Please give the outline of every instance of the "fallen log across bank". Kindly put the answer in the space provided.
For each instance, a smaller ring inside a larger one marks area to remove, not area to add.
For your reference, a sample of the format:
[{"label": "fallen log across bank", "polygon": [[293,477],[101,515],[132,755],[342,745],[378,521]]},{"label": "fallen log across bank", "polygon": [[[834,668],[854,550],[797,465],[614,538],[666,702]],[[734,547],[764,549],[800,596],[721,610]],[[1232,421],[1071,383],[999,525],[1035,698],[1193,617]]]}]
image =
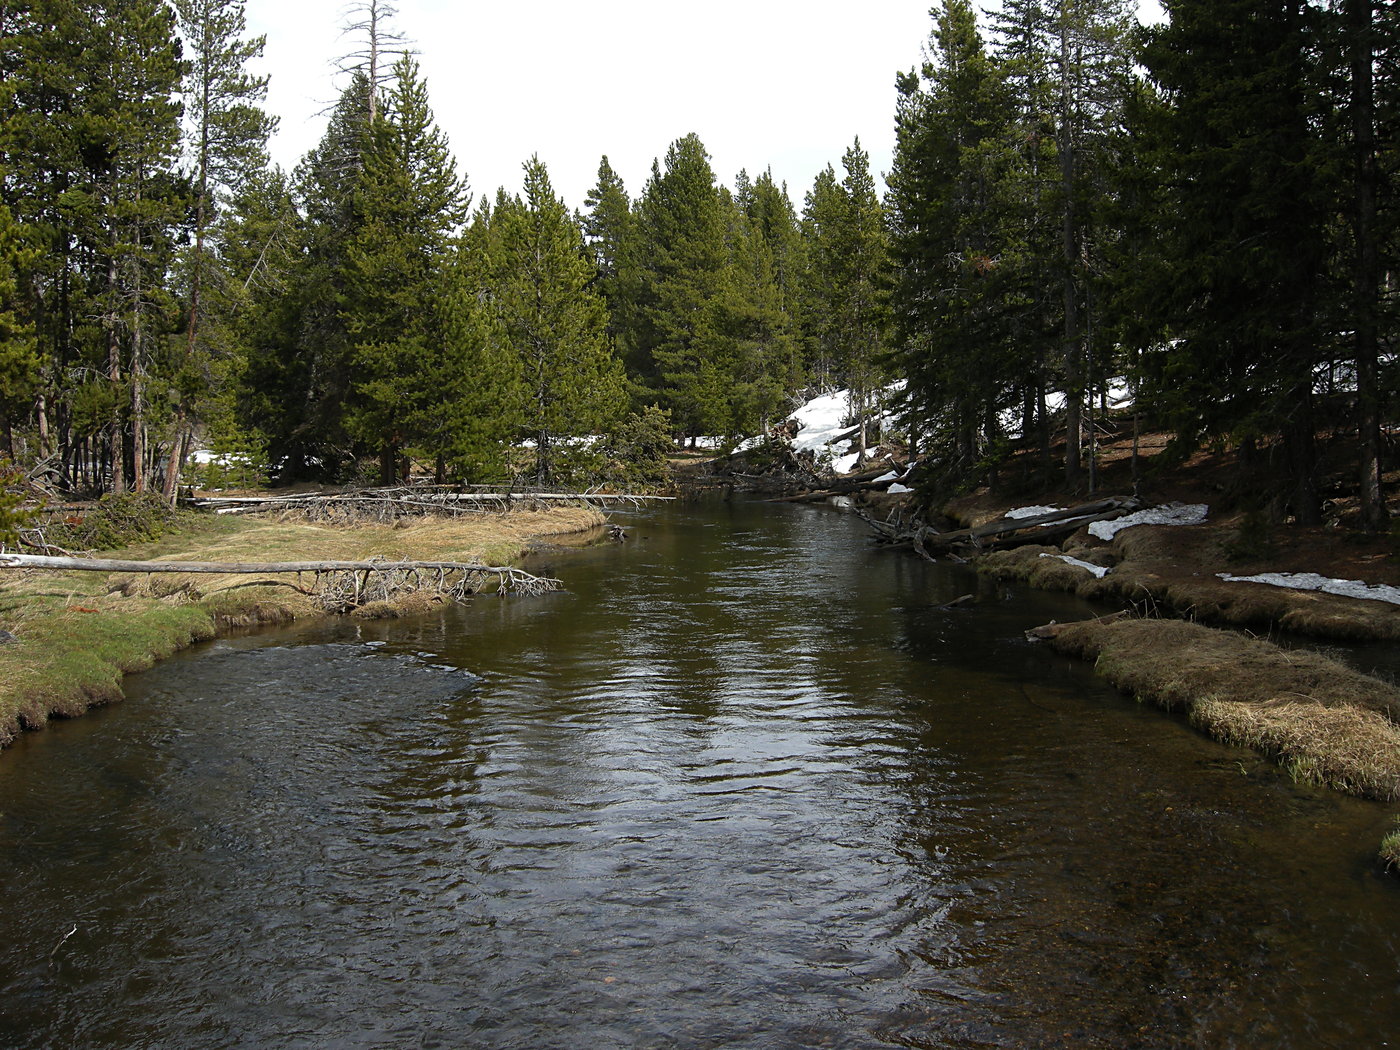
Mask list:
[{"label": "fallen log across bank", "polygon": [[892,478],[884,482],[877,480],[890,473],[894,467],[893,461],[885,459],[866,471],[832,482],[812,491],[770,498],[767,502],[818,502],[836,495],[846,495],[865,490],[884,490],[897,479]]},{"label": "fallen log across bank", "polygon": [[210,496],[192,497],[181,502],[192,508],[213,510],[217,514],[245,514],[270,510],[353,511],[420,513],[430,510],[448,513],[475,512],[484,509],[508,508],[517,504],[586,503],[601,506],[633,505],[674,500],[671,496],[624,493],[494,490],[446,492],[411,488],[366,490],[344,493],[308,493],[274,496]]},{"label": "fallen log across bank", "polygon": [[1013,547],[1027,543],[1046,543],[1066,538],[1092,522],[1115,519],[1142,508],[1142,502],[1132,497],[1111,497],[1059,511],[1022,518],[1002,518],[978,526],[943,532],[924,524],[909,530],[893,533],[883,528],[876,528],[876,542],[886,549],[912,548],[927,557],[961,550],[982,551]]},{"label": "fallen log across bank", "polygon": [[469,562],[442,561],[384,560],[378,559],[353,561],[319,560],[292,562],[211,562],[143,561],[2,553],[0,557],[0,568],[29,569],[145,574],[155,573],[261,575],[314,575],[324,587],[296,589],[308,594],[319,593],[326,607],[338,611],[360,607],[371,601],[388,601],[405,593],[428,590],[459,601],[478,591],[487,579],[494,578],[501,592],[532,596],[560,589],[563,585],[556,579],[534,575],[512,566],[493,566]]}]

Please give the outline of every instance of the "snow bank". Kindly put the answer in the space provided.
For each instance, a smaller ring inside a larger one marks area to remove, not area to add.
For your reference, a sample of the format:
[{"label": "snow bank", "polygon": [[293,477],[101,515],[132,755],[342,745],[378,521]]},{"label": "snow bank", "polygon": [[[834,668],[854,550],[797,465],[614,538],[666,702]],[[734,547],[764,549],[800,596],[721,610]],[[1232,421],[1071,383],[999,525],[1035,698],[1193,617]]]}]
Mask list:
[{"label": "snow bank", "polygon": [[1218,578],[1230,582],[1249,582],[1302,590],[1318,591],[1346,597],[1375,600],[1400,605],[1400,588],[1386,585],[1371,585],[1363,582],[1327,578],[1315,573],[1266,573],[1250,576],[1233,576],[1226,573],[1217,573]]},{"label": "snow bank", "polygon": [[1139,511],[1117,519],[1092,523],[1087,530],[1091,535],[1102,540],[1111,540],[1117,532],[1129,527],[1144,524],[1175,525],[1196,525],[1206,521],[1209,506],[1202,504],[1184,505],[1175,502],[1157,507]]},{"label": "snow bank", "polygon": [[1110,572],[1110,567],[1099,566],[1062,554],[1041,553],[1039,556],[1043,558],[1053,558],[1088,570],[1097,578],[1101,578]]},{"label": "snow bank", "polygon": [[790,418],[796,419],[800,425],[799,432],[793,440],[793,447],[799,451],[817,451],[823,448],[847,428],[843,423],[848,411],[848,391],[840,390],[816,398],[795,410]]}]

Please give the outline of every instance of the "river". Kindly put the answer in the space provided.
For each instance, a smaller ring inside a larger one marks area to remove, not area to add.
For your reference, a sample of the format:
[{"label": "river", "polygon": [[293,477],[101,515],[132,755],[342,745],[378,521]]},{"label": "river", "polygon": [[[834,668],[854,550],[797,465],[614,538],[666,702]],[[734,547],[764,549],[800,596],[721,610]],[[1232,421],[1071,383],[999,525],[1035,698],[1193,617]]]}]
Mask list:
[{"label": "river", "polygon": [[1077,599],[982,581],[966,569],[868,549],[859,521],[821,509],[719,501],[623,516],[630,540],[543,558],[569,591],[536,599],[487,599],[418,619],[300,626],[202,644],[127,682],[128,701],[25,737],[0,758],[0,1045],[17,1048],[408,1047],[485,1048],[1380,1047],[1400,1031],[1400,880],[1380,874],[1372,858],[1393,810],[1292,783],[1271,763],[1205,739],[1178,720],[1116,694],[1083,667],[1024,641],[1024,628],[1093,611]]}]

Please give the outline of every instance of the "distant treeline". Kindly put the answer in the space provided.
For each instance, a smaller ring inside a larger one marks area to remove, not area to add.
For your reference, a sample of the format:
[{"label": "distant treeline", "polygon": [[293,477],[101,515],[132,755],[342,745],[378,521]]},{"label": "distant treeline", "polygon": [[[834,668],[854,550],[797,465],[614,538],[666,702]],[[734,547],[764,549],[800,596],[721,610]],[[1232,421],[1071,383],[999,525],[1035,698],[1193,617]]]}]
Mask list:
[{"label": "distant treeline", "polygon": [[1109,380],[1122,378],[1183,452],[1219,439],[1279,460],[1289,483],[1274,509],[1315,521],[1320,504],[1317,436],[1343,402],[1361,454],[1357,470],[1366,522],[1381,525],[1381,422],[1395,413],[1394,308],[1397,12],[1371,1],[1168,0],[1166,25],[1138,27],[1131,0],[1007,0],[981,26],[969,0],[939,0],[923,69],[895,75],[896,157],[882,201],[859,140],[795,204],[769,173],[719,183],[699,136],[677,138],[633,198],[604,157],[581,213],[565,207],[538,157],[525,161],[523,192],[473,198],[434,117],[416,62],[392,55],[391,6],[367,0],[347,14],[356,50],[321,143],[289,174],[268,164],[264,81],[247,73],[264,40],[247,36],[241,0],[48,0],[0,7],[0,409],[10,456],[74,491],[173,490],[194,439],[300,478],[402,477],[410,458],[435,464],[440,478],[642,479],[662,438],[751,435],[782,419],[803,391],[849,388],[853,420],[891,396],[934,489],[994,475],[1016,445],[1064,449],[1060,466],[1071,487],[1093,480],[1093,422]]}]

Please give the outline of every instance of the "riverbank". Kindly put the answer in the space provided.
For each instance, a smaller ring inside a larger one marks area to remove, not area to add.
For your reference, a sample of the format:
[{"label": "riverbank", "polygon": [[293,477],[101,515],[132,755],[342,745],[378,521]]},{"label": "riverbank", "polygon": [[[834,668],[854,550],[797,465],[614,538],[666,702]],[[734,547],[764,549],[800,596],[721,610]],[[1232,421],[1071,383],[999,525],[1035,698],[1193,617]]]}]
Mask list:
[{"label": "riverbank", "polygon": [[[1241,577],[1281,578],[1295,573],[1364,583],[1357,593],[1390,594],[1400,581],[1400,568],[1391,542],[1327,529],[1278,529],[1261,542],[1247,516],[1235,515],[1191,525],[1135,525],[1101,541],[1083,528],[1058,546],[1032,544],[979,557],[977,569],[990,576],[1125,606],[1128,613],[1032,631],[1061,653],[1094,662],[1097,673],[1138,700],[1182,713],[1193,726],[1222,742],[1250,748],[1275,760],[1292,778],[1383,802],[1400,802],[1400,688],[1307,648],[1278,646],[1251,633],[1285,632],[1299,640],[1383,643],[1400,640],[1400,607],[1388,601],[1245,581]],[[983,493],[952,502],[945,510],[954,521],[980,525],[1013,509]],[[1378,852],[1387,869],[1400,870],[1400,834],[1387,835]]]},{"label": "riverbank", "polygon": [[[39,729],[52,717],[74,717],[94,706],[122,699],[121,680],[126,673],[144,669],[188,645],[239,628],[329,616],[316,599],[285,578],[31,570],[7,573],[0,581],[0,626],[9,636],[0,647],[0,748],[26,729]],[[405,527],[379,525],[329,526],[288,517],[284,520],[210,515],[176,534],[111,553],[138,560],[238,562],[251,561],[410,559],[515,564],[540,541],[595,529],[606,521],[598,510],[582,507],[548,508],[419,520]],[[422,593],[360,609],[355,615],[389,617],[438,600]]]}]

